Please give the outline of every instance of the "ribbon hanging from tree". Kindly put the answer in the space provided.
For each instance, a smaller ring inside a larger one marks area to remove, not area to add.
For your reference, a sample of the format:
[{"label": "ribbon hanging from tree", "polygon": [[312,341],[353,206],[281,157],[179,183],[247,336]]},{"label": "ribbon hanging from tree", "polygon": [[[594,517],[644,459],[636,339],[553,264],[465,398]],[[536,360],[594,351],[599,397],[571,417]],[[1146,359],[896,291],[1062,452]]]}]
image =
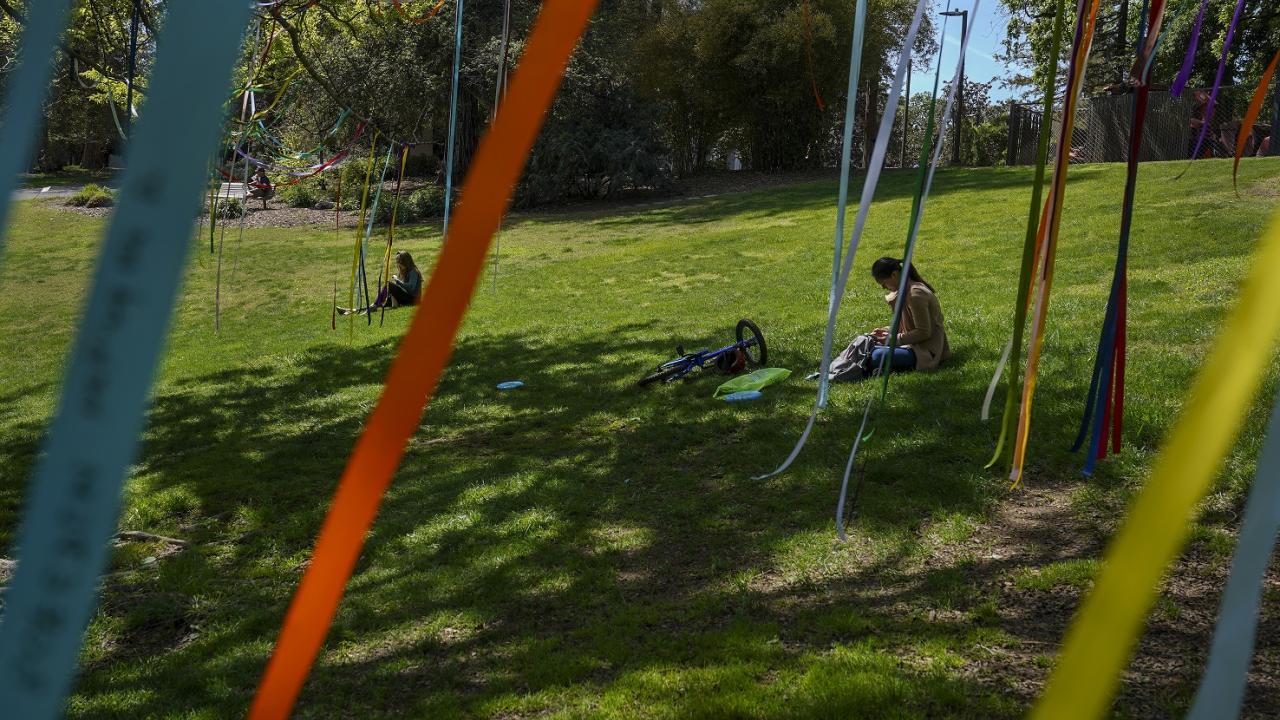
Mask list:
[{"label": "ribbon hanging from tree", "polygon": [[818,110],[824,113],[826,106],[819,90],[816,76],[811,23],[811,15],[810,0],[804,0],[802,4],[802,12],[807,68],[812,90]]},{"label": "ribbon hanging from tree", "polygon": [[13,193],[17,185],[18,175],[28,169],[35,152],[35,141],[38,129],[43,120],[44,99],[48,94],[53,61],[71,0],[42,0],[28,3],[26,27],[21,36],[16,68],[7,73],[3,116],[0,122],[0,144],[5,150],[0,156],[0,260],[5,247],[4,238]]},{"label": "ribbon hanging from tree", "polygon": [[[1054,62],[1049,64],[1043,92],[1044,102],[1042,112],[1035,173],[1033,183],[1014,313],[1012,336],[1004,351],[988,390],[982,412],[982,420],[989,420],[991,403],[1010,356],[1018,358],[1009,369],[1004,412],[1002,417],[1000,435],[992,458],[986,467],[993,467],[1002,456],[1014,416],[1015,399],[1021,388],[1021,362],[1023,341],[1030,301],[1030,289],[1037,262],[1039,243],[1038,228],[1047,224],[1041,205],[1052,123],[1058,64]],[[1055,3],[1050,57],[1060,57],[1064,24],[1065,0],[1059,0]]]},{"label": "ribbon hanging from tree", "polygon": [[[938,57],[938,65],[920,157],[917,188],[914,195],[898,290],[888,338],[887,352],[883,356],[881,367],[882,384],[879,401],[883,402],[887,397],[892,355],[905,306],[911,266],[918,240],[920,225],[944,144],[948,122],[956,95],[960,85],[961,72],[966,54],[969,34],[962,25],[962,42],[955,72],[949,88],[941,119],[937,127],[937,145],[933,146],[936,99],[941,71],[941,48]],[[846,538],[844,516],[844,508],[848,485],[861,443],[870,436],[864,435],[876,397],[873,393],[867,401],[859,428],[846,464],[836,510],[836,523],[837,537],[843,542]],[[854,488],[852,503],[855,507],[862,484],[862,477]],[[976,0],[969,16],[976,19],[980,0]],[[946,24],[945,20],[942,33],[945,38]]]},{"label": "ribbon hanging from tree", "polygon": [[[1243,280],[1238,301],[1221,330],[1209,356],[1196,379],[1186,405],[1124,524],[1108,548],[1099,576],[1067,634],[1063,649],[1045,692],[1032,715],[1035,720],[1097,718],[1105,713],[1152,604],[1157,584],[1185,542],[1197,506],[1221,468],[1221,462],[1244,423],[1256,392],[1272,363],[1275,344],[1280,332],[1280,284],[1274,280],[1275,268],[1280,267],[1280,218],[1277,214],[1266,231]],[[1247,344],[1234,341],[1242,337],[1251,339]]]},{"label": "ribbon hanging from tree", "polygon": [[288,716],[324,640],[382,498],[450,356],[456,336],[486,260],[489,244],[514,193],[514,188],[565,70],[566,64],[597,4],[595,0],[546,0],[512,81],[506,107],[482,139],[468,174],[452,240],[442,247],[435,270],[423,294],[423,303],[432,313],[416,313],[391,366],[383,392],[351,454],[298,590],[290,606],[277,644],[250,710],[250,720],[281,720]]},{"label": "ribbon hanging from tree", "polygon": [[[250,10],[246,3],[173,2],[158,41],[152,100],[128,149],[120,201],[107,232],[66,373],[58,408],[33,472],[17,542],[19,561],[5,598],[5,611],[0,624],[0,692],[6,717],[40,720],[62,717],[83,633],[93,613],[99,576],[108,559],[108,544],[117,527],[121,487],[136,453],[148,395],[179,285],[189,244],[178,240],[188,234],[199,203],[208,157],[217,143],[220,104]],[[24,95],[11,86],[9,118],[41,110],[43,94]],[[42,10],[55,2],[28,3],[32,28]]]},{"label": "ribbon hanging from tree", "polygon": [[1201,4],[1193,25],[1190,35],[1189,45],[1180,70],[1170,88],[1170,94],[1180,98],[1192,74],[1202,26],[1209,0],[1201,0]]},{"label": "ribbon hanging from tree", "polygon": [[1075,35],[1072,46],[1072,57],[1068,71],[1062,123],[1058,142],[1057,155],[1046,215],[1040,230],[1040,246],[1036,254],[1040,268],[1037,280],[1029,341],[1026,377],[1022,390],[1010,477],[1014,488],[1021,482],[1029,437],[1031,416],[1055,267],[1057,246],[1074,126],[1075,113],[1081,90],[1082,80],[1094,33],[1099,0],[1079,0]]},{"label": "ribbon hanging from tree", "polygon": [[1246,0],[1237,0],[1224,42],[1222,51],[1211,92],[1206,105],[1199,134],[1191,157],[1192,161],[1198,158],[1215,116],[1217,101],[1238,22]]},{"label": "ribbon hanging from tree", "polygon": [[460,70],[463,34],[463,22],[464,0],[456,0],[455,23],[455,47],[452,82],[446,156],[446,188],[442,232],[442,237],[447,241],[452,208],[454,167],[456,147],[456,132],[459,97]]},{"label": "ribbon hanging from tree", "polygon": [[1085,476],[1093,475],[1096,461],[1107,456],[1109,432],[1111,453],[1120,453],[1123,431],[1126,361],[1127,313],[1127,265],[1134,210],[1138,170],[1149,97],[1151,65],[1160,36],[1165,8],[1165,0],[1155,0],[1150,4],[1147,22],[1140,37],[1140,47],[1131,75],[1135,90],[1126,178],[1117,257],[1089,390],[1080,428],[1072,450],[1079,451],[1083,446],[1092,422],[1092,434],[1084,469]]},{"label": "ribbon hanging from tree", "polygon": [[[1253,132],[1253,127],[1261,111],[1262,106],[1266,98],[1272,78],[1280,61],[1280,51],[1278,51],[1265,70],[1252,98],[1241,124],[1235,147],[1233,170],[1233,187],[1237,187],[1237,179],[1239,166],[1249,139]],[[1272,142],[1280,142],[1280,135],[1277,134],[1280,129],[1272,128]]]},{"label": "ribbon hanging from tree", "polygon": [[1239,717],[1252,661],[1265,578],[1280,530],[1280,395],[1276,399],[1266,439],[1246,506],[1227,587],[1223,595],[1208,662],[1187,720],[1220,720]]},{"label": "ribbon hanging from tree", "polygon": [[847,251],[842,252],[843,234],[846,210],[853,118],[856,98],[855,90],[860,72],[863,40],[865,32],[866,0],[859,0],[856,11],[847,100],[839,202],[837,211],[832,281],[821,363],[818,395],[804,430],[789,455],[776,470],[752,479],[763,480],[786,471],[802,451],[812,431],[819,411],[826,406],[829,374],[837,317],[847,281],[863,232],[872,201],[883,169],[883,160],[910,58],[910,53],[927,5],[927,0],[918,0],[912,22],[907,32],[894,81],[891,87],[885,115],[880,126],[864,185],[854,228],[849,238]]}]

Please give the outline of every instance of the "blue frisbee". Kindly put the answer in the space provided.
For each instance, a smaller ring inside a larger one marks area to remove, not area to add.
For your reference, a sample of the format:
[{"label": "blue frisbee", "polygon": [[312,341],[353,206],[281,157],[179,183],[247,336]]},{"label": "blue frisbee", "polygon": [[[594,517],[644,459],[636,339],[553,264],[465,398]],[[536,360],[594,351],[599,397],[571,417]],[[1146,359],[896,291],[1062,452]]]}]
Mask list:
[{"label": "blue frisbee", "polygon": [[723,399],[727,402],[744,402],[756,400],[762,397],[763,393],[757,390],[751,390],[732,393],[727,395]]},{"label": "blue frisbee", "polygon": [[509,381],[497,384],[497,388],[501,390],[511,390],[523,387],[524,383],[521,381]]}]

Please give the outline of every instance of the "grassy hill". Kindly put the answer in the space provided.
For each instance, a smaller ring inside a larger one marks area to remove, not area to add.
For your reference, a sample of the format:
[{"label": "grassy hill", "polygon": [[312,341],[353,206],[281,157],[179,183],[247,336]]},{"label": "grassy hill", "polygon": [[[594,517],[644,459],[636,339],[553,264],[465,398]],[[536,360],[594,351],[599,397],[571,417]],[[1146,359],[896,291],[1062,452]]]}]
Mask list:
[{"label": "grassy hill", "polygon": [[[444,379],[390,491],[298,712],[299,717],[1017,717],[1035,696],[1103,546],[1144,476],[1226,311],[1262,226],[1280,195],[1280,161],[1246,161],[1236,197],[1228,163],[1203,161],[1177,182],[1178,163],[1143,167],[1132,251],[1127,449],[1089,481],[1079,477],[1080,458],[1066,451],[1079,421],[1114,258],[1123,181],[1122,166],[1073,167],[1025,489],[1010,494],[1003,473],[983,470],[998,429],[978,420],[982,397],[1009,331],[1031,176],[1029,168],[940,171],[924,222],[916,263],[940,294],[956,358],[939,372],[896,377],[865,452],[865,484],[848,544],[834,541],[833,520],[839,478],[869,385],[839,385],[806,450],[790,473],[761,483],[749,478],[780,463],[804,426],[816,386],[801,379],[817,365],[828,293],[835,186],[829,182],[628,209],[515,216],[504,226],[500,270],[483,281]],[[85,646],[70,717],[232,717],[246,709],[340,473],[407,323],[407,310],[387,314],[385,325],[329,328],[335,281],[345,293],[353,235],[328,229],[236,231],[230,227],[224,256],[221,335],[213,333],[215,259],[204,236],[195,243],[139,457],[129,477],[120,527],[191,540],[188,550],[135,542],[117,548]],[[8,349],[0,359],[0,541],[10,557],[23,497],[90,279],[103,222],[34,202],[21,205],[0,270],[0,314]],[[1260,401],[1159,604],[1118,706],[1129,717],[1168,716],[1187,706],[1202,666],[1243,492],[1250,480],[1269,403]],[[715,377],[641,391],[633,383],[680,342],[690,349],[726,340],[741,316],[764,327],[774,364],[796,373],[754,405],[713,401]],[[877,256],[902,253],[913,176],[891,171],[882,184],[841,316],[840,341],[887,322],[889,312],[867,269]],[[1258,714],[1280,701],[1280,642],[1268,608],[1249,708]],[[437,228],[417,225],[398,234],[426,270],[440,242]],[[502,394],[493,385],[515,378],[526,387]]]}]

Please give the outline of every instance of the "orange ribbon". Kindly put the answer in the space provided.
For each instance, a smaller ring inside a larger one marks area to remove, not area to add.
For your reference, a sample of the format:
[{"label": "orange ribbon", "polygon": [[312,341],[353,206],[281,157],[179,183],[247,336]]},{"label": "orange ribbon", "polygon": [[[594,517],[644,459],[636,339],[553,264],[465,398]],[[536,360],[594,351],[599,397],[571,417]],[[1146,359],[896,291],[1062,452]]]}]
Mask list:
[{"label": "orange ribbon", "polygon": [[[1280,51],[1278,51],[1266,69],[1262,77],[1243,119],[1236,144],[1233,171],[1233,188],[1236,188],[1238,170],[1246,144],[1252,132],[1252,128],[1259,115],[1273,76],[1280,61]],[[1280,138],[1273,128],[1271,135],[1271,143],[1280,142]]]},{"label": "orange ribbon", "polygon": [[310,562],[286,616],[280,636],[249,713],[250,720],[281,720],[287,717],[318,654],[383,497],[452,352],[455,338],[481,273],[491,241],[501,221],[572,53],[599,0],[546,0],[510,87],[506,105],[480,144],[463,189],[464,200],[420,303],[431,311],[416,314],[389,371],[385,388],[354,448],[321,530]]},{"label": "orange ribbon", "polygon": [[447,0],[439,0],[427,14],[417,18],[412,18],[407,15],[402,6],[401,0],[393,0],[393,4],[400,17],[413,24],[422,24],[432,19],[444,6]]}]

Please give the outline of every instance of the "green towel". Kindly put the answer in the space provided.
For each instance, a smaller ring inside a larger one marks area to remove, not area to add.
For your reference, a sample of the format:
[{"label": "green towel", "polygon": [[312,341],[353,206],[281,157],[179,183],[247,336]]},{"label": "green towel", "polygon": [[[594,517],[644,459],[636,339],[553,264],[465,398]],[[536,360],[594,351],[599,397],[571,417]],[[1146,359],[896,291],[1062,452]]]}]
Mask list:
[{"label": "green towel", "polygon": [[727,381],[718,387],[713,395],[715,397],[736,392],[755,390],[760,390],[772,384],[783,381],[790,376],[792,371],[784,368],[762,368],[745,375],[739,376]]}]

